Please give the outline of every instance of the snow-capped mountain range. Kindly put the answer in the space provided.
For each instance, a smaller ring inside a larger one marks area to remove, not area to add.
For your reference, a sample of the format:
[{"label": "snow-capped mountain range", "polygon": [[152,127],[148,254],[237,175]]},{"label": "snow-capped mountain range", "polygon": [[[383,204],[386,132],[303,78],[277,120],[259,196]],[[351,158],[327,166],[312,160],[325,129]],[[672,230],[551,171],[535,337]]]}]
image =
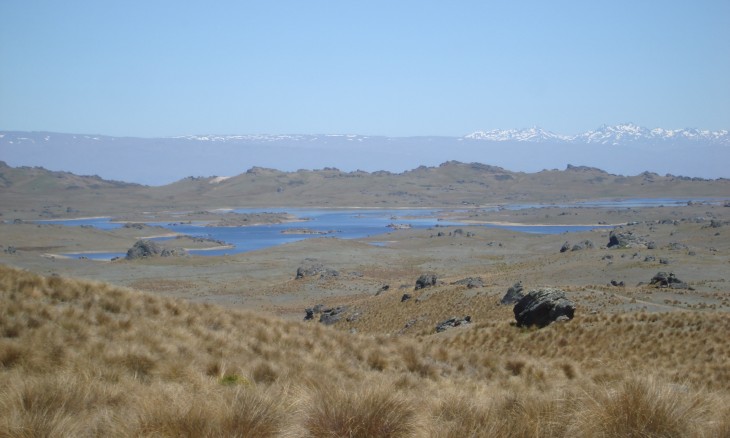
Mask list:
[{"label": "snow-capped mountain range", "polygon": [[590,131],[573,136],[557,134],[538,127],[519,130],[502,130],[478,131],[467,135],[463,138],[473,140],[533,142],[561,142],[616,145],[632,142],[685,141],[711,142],[717,144],[730,144],[730,135],[727,129],[716,131],[693,129],[670,129],[658,128],[650,129],[630,123],[611,126],[604,125],[595,130]]},{"label": "snow-capped mountain range", "polygon": [[192,135],[158,138],[118,137],[99,135],[17,131],[0,131],[0,160],[12,166],[39,166],[81,174],[98,174],[107,179],[157,185],[172,182],[191,175],[237,175],[247,168],[258,166],[287,171],[333,167],[348,171],[360,170],[401,172],[424,165],[433,166],[450,160],[484,163],[515,171],[534,171],[565,168],[568,164],[595,167],[617,174],[630,175],[648,171],[709,178],[730,177],[730,135],[727,130],[714,131],[693,129],[649,129],[632,124],[606,126],[574,136],[562,135],[539,128],[481,131],[464,136],[442,136],[396,137],[342,134]]}]

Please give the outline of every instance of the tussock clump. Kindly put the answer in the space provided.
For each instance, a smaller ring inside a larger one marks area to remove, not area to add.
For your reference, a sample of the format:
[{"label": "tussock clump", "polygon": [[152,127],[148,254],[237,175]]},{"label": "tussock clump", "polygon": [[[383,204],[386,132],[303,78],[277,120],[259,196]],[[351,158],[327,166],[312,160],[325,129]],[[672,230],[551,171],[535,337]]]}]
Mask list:
[{"label": "tussock clump", "polygon": [[676,384],[661,383],[653,377],[631,377],[614,386],[593,388],[581,398],[570,433],[576,436],[611,437],[619,436],[628,437],[664,436],[669,437],[680,437],[701,436],[700,431],[704,429],[712,422],[717,406],[713,399]]},{"label": "tussock clump", "polygon": [[413,401],[395,391],[389,386],[370,382],[358,388],[350,389],[335,386],[323,385],[301,396],[299,412],[304,432],[299,436],[318,437],[417,437],[418,428],[415,405]]}]

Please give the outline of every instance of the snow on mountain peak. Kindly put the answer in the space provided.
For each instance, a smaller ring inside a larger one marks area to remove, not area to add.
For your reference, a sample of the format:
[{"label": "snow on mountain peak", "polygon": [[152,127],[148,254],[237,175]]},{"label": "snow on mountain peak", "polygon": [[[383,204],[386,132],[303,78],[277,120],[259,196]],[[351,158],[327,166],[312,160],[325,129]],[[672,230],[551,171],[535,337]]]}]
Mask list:
[{"label": "snow on mountain peak", "polygon": [[465,138],[475,140],[504,141],[525,141],[532,142],[558,140],[567,140],[569,137],[556,134],[552,132],[544,130],[538,126],[526,129],[518,130],[513,129],[509,130],[501,130],[479,131],[466,135]]},{"label": "snow on mountain peak", "polygon": [[625,123],[616,125],[603,125],[596,129],[573,136],[560,135],[537,127],[520,130],[501,130],[479,131],[466,135],[464,139],[494,141],[515,141],[522,142],[559,141],[564,142],[615,145],[630,142],[650,142],[678,140],[691,141],[707,141],[720,144],[730,145],[730,136],[727,130],[711,131],[691,128],[674,130],[661,128],[648,129],[633,123]]}]

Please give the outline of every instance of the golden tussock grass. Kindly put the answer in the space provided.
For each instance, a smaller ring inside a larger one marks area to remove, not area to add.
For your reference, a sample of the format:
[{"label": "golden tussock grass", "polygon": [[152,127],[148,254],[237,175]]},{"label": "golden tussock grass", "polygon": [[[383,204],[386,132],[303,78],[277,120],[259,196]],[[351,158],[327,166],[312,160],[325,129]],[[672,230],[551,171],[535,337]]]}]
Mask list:
[{"label": "golden tussock grass", "polygon": [[417,437],[470,437],[491,436],[542,437],[587,436],[726,436],[730,432],[729,353],[725,338],[730,326],[728,316],[720,313],[629,314],[616,316],[588,315],[540,330],[518,329],[504,320],[504,309],[494,307],[493,319],[437,335],[420,332],[415,336],[358,335],[312,323],[286,321],[264,315],[165,298],[99,283],[56,277],[45,277],[0,266],[0,436],[98,436]]}]

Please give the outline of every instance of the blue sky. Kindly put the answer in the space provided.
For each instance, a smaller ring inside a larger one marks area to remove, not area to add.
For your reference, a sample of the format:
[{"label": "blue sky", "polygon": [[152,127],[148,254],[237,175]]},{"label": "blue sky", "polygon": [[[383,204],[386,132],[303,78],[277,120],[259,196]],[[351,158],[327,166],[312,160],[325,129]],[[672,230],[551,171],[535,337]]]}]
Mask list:
[{"label": "blue sky", "polygon": [[563,134],[576,134],[606,124],[631,122],[648,127],[730,129],[730,7],[729,1],[427,1],[127,1],[123,2],[0,0],[0,130],[31,130],[152,137],[189,134],[316,133],[350,133],[399,136],[424,135],[462,135],[481,129],[541,127]]}]

